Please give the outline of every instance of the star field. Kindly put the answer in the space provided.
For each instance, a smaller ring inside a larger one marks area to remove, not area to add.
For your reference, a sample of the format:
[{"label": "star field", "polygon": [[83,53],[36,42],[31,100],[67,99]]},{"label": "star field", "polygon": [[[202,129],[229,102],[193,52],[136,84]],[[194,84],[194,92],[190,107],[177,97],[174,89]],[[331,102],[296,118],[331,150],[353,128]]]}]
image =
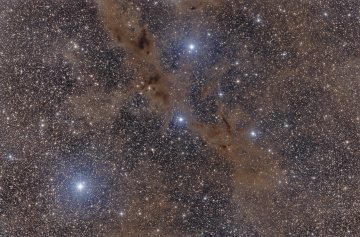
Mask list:
[{"label": "star field", "polygon": [[0,236],[9,237],[35,236],[162,237],[353,237],[360,236],[360,162],[360,2],[353,0],[294,1],[276,0],[58,0],[6,0],[0,4]]}]

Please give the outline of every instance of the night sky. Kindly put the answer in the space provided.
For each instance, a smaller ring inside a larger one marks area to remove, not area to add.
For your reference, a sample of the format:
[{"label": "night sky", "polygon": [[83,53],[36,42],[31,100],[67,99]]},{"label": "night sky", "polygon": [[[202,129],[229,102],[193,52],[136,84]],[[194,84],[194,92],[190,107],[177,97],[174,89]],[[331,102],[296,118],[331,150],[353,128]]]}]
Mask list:
[{"label": "night sky", "polygon": [[360,237],[360,0],[85,0],[1,0],[0,5],[0,237],[56,237],[61,236],[110,237]]}]

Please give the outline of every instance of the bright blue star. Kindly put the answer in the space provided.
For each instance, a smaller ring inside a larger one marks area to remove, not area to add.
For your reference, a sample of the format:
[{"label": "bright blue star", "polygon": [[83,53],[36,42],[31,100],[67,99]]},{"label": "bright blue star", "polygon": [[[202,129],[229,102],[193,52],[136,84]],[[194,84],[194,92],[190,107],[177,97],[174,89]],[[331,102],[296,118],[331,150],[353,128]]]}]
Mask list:
[{"label": "bright blue star", "polygon": [[76,189],[80,192],[84,190],[85,186],[85,182],[78,182],[76,185]]},{"label": "bright blue star", "polygon": [[15,158],[13,154],[9,154],[4,157],[4,158],[11,161],[15,160]]},{"label": "bright blue star", "polygon": [[255,138],[259,135],[258,134],[255,130],[251,130],[250,132],[250,136],[253,138]]},{"label": "bright blue star", "polygon": [[194,52],[197,52],[197,48],[195,44],[193,43],[191,43],[187,45],[188,54],[189,52],[190,54]]}]

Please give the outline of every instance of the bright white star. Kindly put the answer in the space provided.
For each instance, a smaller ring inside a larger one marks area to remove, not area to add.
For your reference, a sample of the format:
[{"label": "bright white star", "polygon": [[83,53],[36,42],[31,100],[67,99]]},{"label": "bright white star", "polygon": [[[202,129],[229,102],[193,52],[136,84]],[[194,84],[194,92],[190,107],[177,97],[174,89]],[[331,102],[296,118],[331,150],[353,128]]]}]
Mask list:
[{"label": "bright white star", "polygon": [[77,183],[76,187],[78,191],[82,191],[85,187],[85,183],[84,182],[81,182]]},{"label": "bright white star", "polygon": [[256,137],[257,135],[258,134],[254,131],[251,131],[250,133],[251,137]]}]

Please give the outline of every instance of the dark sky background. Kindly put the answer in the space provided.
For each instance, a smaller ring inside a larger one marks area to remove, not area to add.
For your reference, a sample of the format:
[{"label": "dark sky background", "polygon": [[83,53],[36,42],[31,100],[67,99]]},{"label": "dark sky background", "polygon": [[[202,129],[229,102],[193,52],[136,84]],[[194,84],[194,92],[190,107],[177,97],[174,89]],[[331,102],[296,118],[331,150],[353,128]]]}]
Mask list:
[{"label": "dark sky background", "polygon": [[360,190],[359,186],[360,128],[360,1],[354,0],[290,0],[68,0],[2,0],[0,7],[0,237],[44,236],[163,237],[353,237],[360,236]]}]

